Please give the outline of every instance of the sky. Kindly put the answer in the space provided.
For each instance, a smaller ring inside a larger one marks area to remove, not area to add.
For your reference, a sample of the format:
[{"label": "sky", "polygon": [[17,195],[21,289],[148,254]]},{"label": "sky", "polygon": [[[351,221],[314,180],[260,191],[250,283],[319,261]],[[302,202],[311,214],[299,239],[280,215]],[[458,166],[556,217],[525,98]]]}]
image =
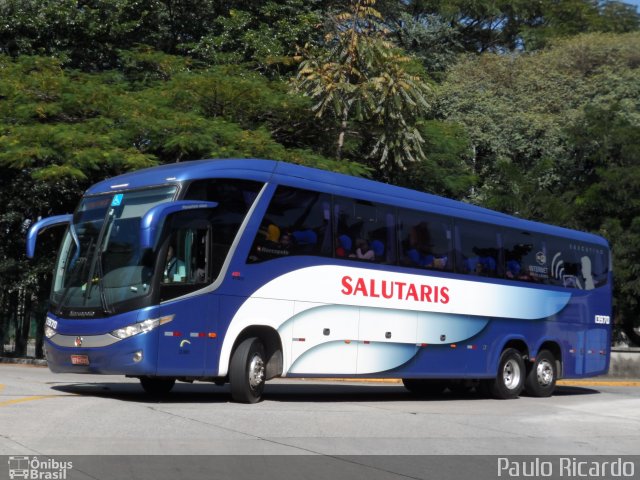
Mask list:
[{"label": "sky", "polygon": [[640,0],[625,0],[624,4],[625,3],[630,4],[632,5],[635,5],[636,7],[640,6]]}]

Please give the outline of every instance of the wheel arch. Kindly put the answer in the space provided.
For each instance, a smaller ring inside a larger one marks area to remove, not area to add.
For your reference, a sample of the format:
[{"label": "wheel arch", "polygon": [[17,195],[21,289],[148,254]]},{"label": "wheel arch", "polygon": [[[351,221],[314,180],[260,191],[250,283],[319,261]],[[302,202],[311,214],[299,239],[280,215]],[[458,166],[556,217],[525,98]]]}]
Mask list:
[{"label": "wheel arch", "polygon": [[493,352],[492,353],[489,365],[489,373],[493,376],[497,374],[499,362],[503,352],[507,349],[512,348],[520,352],[521,356],[527,365],[530,355],[530,349],[525,339],[520,336],[511,336],[504,339],[500,347]]},{"label": "wheel arch", "polygon": [[507,339],[503,344],[501,349],[499,350],[498,357],[508,348],[513,348],[519,351],[524,360],[527,361],[530,357],[530,350],[528,345],[526,341],[523,337],[513,337]]},{"label": "wheel arch", "polygon": [[235,340],[232,347],[230,359],[235,351],[240,344],[248,338],[256,337],[261,341],[264,347],[266,360],[265,375],[267,380],[281,375],[283,370],[283,354],[282,341],[280,335],[274,328],[264,325],[251,325],[242,330]]}]

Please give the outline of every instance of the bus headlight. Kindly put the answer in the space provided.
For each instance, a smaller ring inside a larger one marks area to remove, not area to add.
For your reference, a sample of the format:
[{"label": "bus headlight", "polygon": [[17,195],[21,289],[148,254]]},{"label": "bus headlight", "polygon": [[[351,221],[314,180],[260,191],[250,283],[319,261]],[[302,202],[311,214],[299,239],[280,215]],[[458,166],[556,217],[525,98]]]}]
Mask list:
[{"label": "bus headlight", "polygon": [[47,316],[45,320],[45,324],[44,333],[45,337],[48,339],[52,338],[57,333],[56,328],[57,330],[57,320],[54,319],[48,316]]},{"label": "bus headlight", "polygon": [[45,325],[44,332],[45,337],[48,338],[48,339],[53,337],[57,333],[55,329],[47,325]]},{"label": "bus headlight", "polygon": [[120,339],[128,338],[132,336],[151,331],[159,326],[167,323],[174,319],[174,314],[154,319],[150,319],[140,322],[112,331],[110,334]]}]

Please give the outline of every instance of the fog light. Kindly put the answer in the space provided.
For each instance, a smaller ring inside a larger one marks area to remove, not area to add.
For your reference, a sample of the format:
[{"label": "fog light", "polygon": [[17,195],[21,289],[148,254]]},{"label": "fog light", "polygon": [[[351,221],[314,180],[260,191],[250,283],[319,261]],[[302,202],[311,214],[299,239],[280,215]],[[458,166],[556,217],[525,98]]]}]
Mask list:
[{"label": "fog light", "polygon": [[133,356],[133,361],[137,363],[141,361],[143,358],[143,352],[141,351],[137,351],[139,352],[135,352]]}]

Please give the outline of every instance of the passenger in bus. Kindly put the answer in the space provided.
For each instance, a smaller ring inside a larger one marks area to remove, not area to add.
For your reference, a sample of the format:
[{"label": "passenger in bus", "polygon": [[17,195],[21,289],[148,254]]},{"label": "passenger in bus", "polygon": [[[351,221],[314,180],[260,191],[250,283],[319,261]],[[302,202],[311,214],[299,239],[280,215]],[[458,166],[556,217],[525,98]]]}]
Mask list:
[{"label": "passenger in bus", "polygon": [[[280,256],[285,256],[290,254],[289,250],[291,242],[289,233],[285,233],[281,235],[281,231],[279,227],[272,223],[270,223],[260,229],[256,242],[257,244],[255,248],[256,254],[250,257],[252,261],[257,261],[274,258]],[[259,238],[263,235],[263,239]]]},{"label": "passenger in bus", "polygon": [[434,266],[435,257],[431,254],[424,254],[420,253],[417,249],[411,249],[407,252],[407,256],[411,261],[414,266],[418,266],[426,268],[430,268]]},{"label": "passenger in bus", "polygon": [[435,257],[431,252],[431,244],[428,224],[425,222],[420,222],[420,223],[411,228],[409,235],[409,247],[406,252],[406,255],[411,265],[426,268],[433,268]]},{"label": "passenger in bus", "polygon": [[433,268],[438,269],[445,269],[447,265],[448,257],[449,256],[443,255],[441,256],[436,256],[434,259],[433,264]]},{"label": "passenger in bus", "polygon": [[505,274],[507,278],[513,279],[517,279],[519,276],[521,271],[521,267],[520,262],[519,262],[515,260],[509,260],[508,262],[507,260],[506,272]]},{"label": "passenger in bus", "polygon": [[169,245],[164,272],[164,283],[183,282],[186,277],[186,270],[185,263],[175,255],[175,248],[173,245]]},{"label": "passenger in bus", "polygon": [[349,256],[353,258],[358,258],[358,259],[371,261],[375,259],[375,254],[374,250],[370,246],[366,239],[358,239],[356,242],[357,247],[355,253]]},{"label": "passenger in bus", "polygon": [[496,269],[496,262],[494,258],[489,256],[480,256],[468,258],[465,262],[467,272],[473,274],[483,276],[494,276]]}]

